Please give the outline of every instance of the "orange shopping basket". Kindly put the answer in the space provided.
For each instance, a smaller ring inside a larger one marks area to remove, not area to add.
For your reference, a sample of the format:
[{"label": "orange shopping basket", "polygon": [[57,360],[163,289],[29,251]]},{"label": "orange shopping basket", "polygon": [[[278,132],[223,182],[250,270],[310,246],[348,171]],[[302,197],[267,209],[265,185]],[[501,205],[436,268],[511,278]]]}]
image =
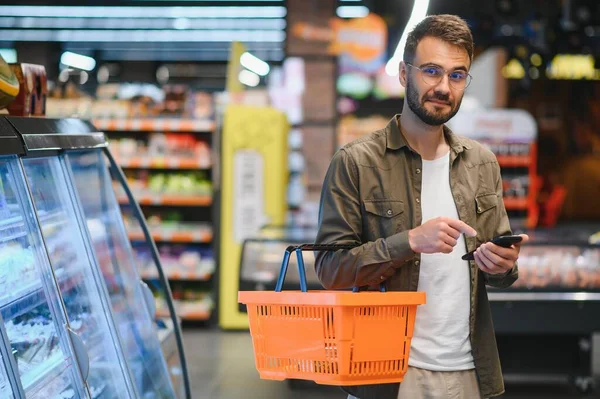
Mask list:
[{"label": "orange shopping basket", "polygon": [[[250,329],[253,341],[256,367],[262,379],[277,380],[294,379],[311,380],[320,384],[342,386],[401,382],[408,366],[408,360],[413,332],[417,306],[425,303],[425,292],[359,292],[358,287],[351,291],[317,291],[307,292],[307,286],[302,251],[314,251],[348,249],[354,247],[345,245],[305,245],[291,246],[286,249],[275,291],[245,291],[237,293],[239,302],[247,305]],[[290,255],[296,252],[301,291],[281,291],[287,271]],[[386,291],[382,283],[380,291]]]}]

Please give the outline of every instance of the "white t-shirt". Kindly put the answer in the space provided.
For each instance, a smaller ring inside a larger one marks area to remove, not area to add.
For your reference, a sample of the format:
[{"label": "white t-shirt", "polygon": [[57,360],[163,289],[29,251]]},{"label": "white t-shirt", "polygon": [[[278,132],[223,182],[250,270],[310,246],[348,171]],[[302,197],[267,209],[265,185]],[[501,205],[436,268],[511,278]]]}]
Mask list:
[{"label": "white t-shirt", "polygon": [[[474,369],[474,364],[469,335],[470,297],[470,272],[468,262],[460,259],[466,251],[465,238],[461,235],[456,246],[451,254],[422,254],[421,258],[418,290],[427,293],[427,303],[418,307],[409,360],[409,366],[435,371],[456,371]],[[459,217],[450,186],[450,163],[449,154],[432,161],[423,160],[421,205],[423,222],[442,216],[458,219]]]}]

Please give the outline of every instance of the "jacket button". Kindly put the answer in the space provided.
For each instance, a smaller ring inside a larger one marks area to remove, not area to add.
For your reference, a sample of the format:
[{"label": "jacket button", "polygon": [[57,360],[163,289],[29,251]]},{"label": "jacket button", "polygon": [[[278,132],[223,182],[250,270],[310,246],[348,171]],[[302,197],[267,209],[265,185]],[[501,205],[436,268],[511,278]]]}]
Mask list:
[{"label": "jacket button", "polygon": [[392,215],[392,210],[390,209],[391,210],[387,210],[387,215],[390,216]]},{"label": "jacket button", "polygon": [[415,262],[415,266],[419,266],[420,265],[420,261],[418,260],[416,261]]},{"label": "jacket button", "polygon": [[478,212],[482,212],[482,208],[480,207],[477,208]]},{"label": "jacket button", "polygon": [[417,203],[420,203],[420,199],[418,197],[416,200]]},{"label": "jacket button", "polygon": [[421,169],[417,168],[416,171],[417,174],[420,174],[421,173]]}]

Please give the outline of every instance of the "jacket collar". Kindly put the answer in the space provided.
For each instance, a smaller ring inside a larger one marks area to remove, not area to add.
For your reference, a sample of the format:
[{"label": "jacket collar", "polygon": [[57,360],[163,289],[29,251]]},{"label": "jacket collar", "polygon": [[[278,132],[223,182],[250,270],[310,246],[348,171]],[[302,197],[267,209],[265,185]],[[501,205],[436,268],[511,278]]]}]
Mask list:
[{"label": "jacket collar", "polygon": [[[410,149],[410,146],[400,129],[400,114],[396,114],[389,122],[385,129],[386,133],[387,149],[396,150],[406,147]],[[456,154],[460,153],[465,149],[471,149],[470,144],[465,142],[459,137],[455,135],[447,125],[443,125],[443,131],[446,139],[450,147]]]}]

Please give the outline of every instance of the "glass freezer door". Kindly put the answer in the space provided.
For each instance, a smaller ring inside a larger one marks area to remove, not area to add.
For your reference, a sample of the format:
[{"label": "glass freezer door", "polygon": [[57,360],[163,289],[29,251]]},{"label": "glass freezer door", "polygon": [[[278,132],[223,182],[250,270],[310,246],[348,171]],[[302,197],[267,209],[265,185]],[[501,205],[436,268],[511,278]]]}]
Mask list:
[{"label": "glass freezer door", "polygon": [[110,297],[113,310],[128,364],[136,383],[137,389],[143,398],[174,398],[175,394],[168,375],[166,363],[162,353],[153,319],[144,303],[144,293],[135,263],[134,256],[125,228],[117,199],[115,195],[108,167],[101,150],[72,153],[67,156],[79,198],[82,205],[94,248]]},{"label": "glass freezer door", "polygon": [[[80,282],[80,277],[62,264],[57,264],[54,275],[49,265],[26,186],[24,176],[17,157],[0,157],[0,311],[3,322],[2,341],[8,341],[12,353],[3,360],[10,365],[26,398],[87,398],[65,328],[65,319],[56,284],[67,294]],[[41,219],[49,228],[60,229],[63,218],[56,210],[41,214]],[[0,380],[0,393],[7,389],[6,385]],[[1,398],[12,397],[0,395]],[[3,375],[0,379],[6,380]]]},{"label": "glass freezer door", "polygon": [[4,357],[0,356],[0,398],[14,398],[15,396],[9,379],[7,373],[7,369],[10,369],[10,363],[5,363],[3,358]]},{"label": "glass freezer door", "polygon": [[[70,326],[82,339],[89,355],[90,367],[87,381],[92,398],[113,399],[135,397],[132,385],[122,355],[103,281],[98,281],[98,271],[96,261],[87,244],[87,230],[80,224],[75,201],[72,196],[66,174],[58,157],[30,158],[23,159],[26,175],[30,185],[35,207],[48,248],[51,264],[55,271],[64,270],[67,275],[75,278],[69,287],[60,287]],[[54,219],[45,222],[47,215],[57,215]]]}]

